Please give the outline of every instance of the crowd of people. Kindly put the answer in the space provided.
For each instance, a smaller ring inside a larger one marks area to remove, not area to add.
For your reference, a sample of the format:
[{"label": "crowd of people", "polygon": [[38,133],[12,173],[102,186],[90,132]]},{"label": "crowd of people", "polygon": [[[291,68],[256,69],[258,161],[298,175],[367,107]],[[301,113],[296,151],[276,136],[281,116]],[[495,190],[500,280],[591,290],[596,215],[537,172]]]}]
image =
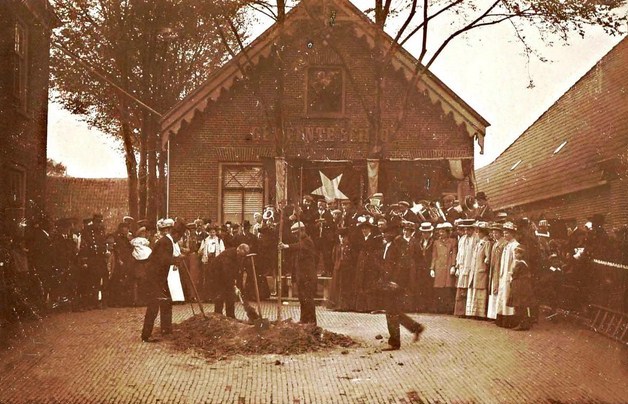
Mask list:
[{"label": "crowd of people", "polygon": [[[604,231],[599,217],[571,230],[568,238],[555,239],[547,220],[531,221],[525,218],[512,218],[503,212],[493,213],[483,192],[457,202],[452,194],[435,203],[400,201],[384,207],[381,194],[374,194],[365,206],[356,206],[350,200],[328,201],[307,196],[299,204],[267,207],[241,223],[214,224],[209,218],[188,222],[163,218],[156,223],[124,217],[113,234],[106,234],[101,213],[84,220],[81,228],[71,219],[58,220],[53,227],[44,215],[33,221],[23,238],[2,236],[2,254],[5,319],[16,318],[36,312],[35,308],[47,308],[64,305],[78,311],[114,306],[151,305],[151,263],[158,241],[167,236],[173,241],[173,228],[177,228],[174,255],[178,262],[168,264],[169,300],[214,302],[216,311],[233,317],[238,292],[247,299],[267,299],[276,291],[277,271],[280,256],[283,272],[296,284],[305,322],[316,322],[314,303],[318,276],[331,277],[330,307],[336,310],[366,312],[384,310],[394,314],[391,322],[405,322],[402,312],[433,312],[495,321],[498,326],[527,330],[535,322],[540,304],[555,308],[563,306],[569,297],[561,288],[566,282],[575,285],[579,304],[586,304],[586,259],[608,250],[612,240]],[[419,335],[420,325],[409,324],[411,331]],[[257,289],[251,280],[257,275]]]}]

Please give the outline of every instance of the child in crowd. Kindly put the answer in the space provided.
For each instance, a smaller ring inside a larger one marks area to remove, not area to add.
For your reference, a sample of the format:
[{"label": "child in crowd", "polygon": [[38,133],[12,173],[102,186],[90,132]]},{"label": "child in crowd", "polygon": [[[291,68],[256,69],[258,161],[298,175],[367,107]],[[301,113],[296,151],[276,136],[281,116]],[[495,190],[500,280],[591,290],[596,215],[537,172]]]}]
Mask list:
[{"label": "child in crowd", "polygon": [[506,305],[514,308],[515,317],[519,324],[513,329],[518,331],[529,330],[532,324],[531,309],[534,303],[534,295],[532,285],[532,273],[526,261],[524,260],[525,250],[521,245],[514,250],[515,260],[514,267],[512,273],[510,295]]},{"label": "child in crowd", "polygon": [[145,283],[148,261],[152,251],[150,247],[150,242],[147,237],[148,233],[146,227],[140,227],[134,234],[135,237],[130,241],[133,248],[132,255],[135,261],[135,275],[133,281],[133,302],[135,306],[146,304],[144,298],[146,293],[145,289],[146,281]]}]

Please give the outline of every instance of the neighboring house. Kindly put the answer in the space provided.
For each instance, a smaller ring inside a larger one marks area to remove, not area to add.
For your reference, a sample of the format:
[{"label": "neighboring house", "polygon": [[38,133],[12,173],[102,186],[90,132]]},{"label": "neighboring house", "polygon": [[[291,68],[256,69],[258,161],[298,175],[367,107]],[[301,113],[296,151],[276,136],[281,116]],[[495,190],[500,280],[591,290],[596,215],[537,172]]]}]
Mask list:
[{"label": "neighboring house", "polygon": [[[221,222],[251,220],[253,212],[260,212],[265,204],[276,204],[278,168],[275,157],[284,156],[287,163],[287,201],[296,203],[304,195],[339,199],[347,198],[359,203],[375,191],[383,192],[386,203],[408,200],[437,199],[447,193],[462,194],[472,193],[474,139],[482,146],[487,122],[433,74],[426,73],[411,91],[406,118],[398,131],[392,130],[415,69],[416,59],[403,49],[395,48],[390,66],[386,66],[383,89],[381,150],[374,152],[370,140],[369,116],[376,110],[376,43],[391,44],[391,39],[349,1],[303,0],[288,13],[283,25],[272,26],[165,115],[162,122],[162,142],[169,150],[169,215],[189,218],[210,217]],[[276,119],[278,107],[286,127],[283,141]],[[280,108],[273,102],[280,97]],[[281,63],[286,74],[281,78]]]},{"label": "neighboring house", "polygon": [[44,201],[46,170],[47,125],[49,77],[49,53],[51,30],[60,23],[46,0],[1,0],[0,5],[0,188],[0,214],[4,220],[18,221],[24,218],[39,214],[46,209]]},{"label": "neighboring house", "polygon": [[46,205],[51,218],[55,220],[65,218],[73,218],[81,228],[83,219],[91,219],[94,213],[103,213],[103,221],[108,232],[113,232],[124,216],[128,214],[128,179],[101,179],[62,177],[56,177],[50,176],[48,180],[46,199]]},{"label": "neighboring house", "polygon": [[563,222],[570,227],[583,224],[595,215],[603,215],[608,230],[628,224],[628,39],[624,38],[588,72],[581,78],[543,114],[509,147],[492,164],[476,170],[477,188],[489,196],[492,207],[499,210],[512,210],[518,214],[537,219],[543,217]]}]

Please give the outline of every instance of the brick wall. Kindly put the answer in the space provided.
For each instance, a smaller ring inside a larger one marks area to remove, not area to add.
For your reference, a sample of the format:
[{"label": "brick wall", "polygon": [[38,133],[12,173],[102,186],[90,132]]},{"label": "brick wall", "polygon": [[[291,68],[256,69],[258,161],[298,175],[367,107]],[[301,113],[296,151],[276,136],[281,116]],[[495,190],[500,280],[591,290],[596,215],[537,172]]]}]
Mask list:
[{"label": "brick wall", "polygon": [[[351,27],[334,26],[332,37],[324,38],[305,20],[304,25],[285,37],[286,44],[280,58],[286,62],[285,89],[282,105],[289,138],[285,145],[287,158],[362,160],[369,155],[369,128],[367,112],[375,107],[375,70],[372,63],[372,52],[365,40],[356,37]],[[239,81],[226,91],[187,127],[171,138],[170,165],[170,215],[191,218],[198,216],[216,218],[218,214],[219,182],[219,163],[226,161],[261,163],[262,158],[275,156],[274,113],[278,73],[275,57],[261,60],[247,78]],[[432,104],[427,95],[416,92],[410,96],[407,117],[395,137],[389,133],[398,113],[408,84],[402,74],[389,67],[384,80],[383,116],[382,125],[388,136],[384,151],[386,158],[421,158],[466,157],[473,156],[473,141],[462,128],[456,125],[452,117],[444,115],[440,106]],[[306,112],[305,89],[307,71],[309,66],[342,66],[345,70],[345,94],[344,115],[336,118],[307,116]],[[338,133],[344,130],[350,133],[348,140],[326,140],[326,130]],[[303,140],[312,135],[316,140]]]},{"label": "brick wall", "polygon": [[[50,22],[45,20],[49,17],[44,6],[44,1],[35,1],[26,3],[1,1],[0,6],[0,117],[0,167],[3,192],[0,201],[0,211],[4,212],[15,205],[6,191],[9,187],[10,171],[17,168],[25,177],[25,187],[26,215],[36,214],[38,210],[46,208],[44,203],[47,135],[49,46]],[[26,88],[27,100],[26,109],[20,108],[18,100],[15,96],[14,82],[16,58],[15,53],[15,25],[19,21],[27,30],[27,83]]]}]

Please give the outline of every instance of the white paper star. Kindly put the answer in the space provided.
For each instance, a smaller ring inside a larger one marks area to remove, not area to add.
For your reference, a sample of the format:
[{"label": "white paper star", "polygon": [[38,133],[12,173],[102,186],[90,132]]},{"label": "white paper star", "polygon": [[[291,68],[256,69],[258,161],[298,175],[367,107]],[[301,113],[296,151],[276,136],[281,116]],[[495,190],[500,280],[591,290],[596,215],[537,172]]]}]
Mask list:
[{"label": "white paper star", "polygon": [[320,195],[324,197],[327,201],[334,199],[349,199],[346,195],[339,190],[339,184],[342,178],[343,174],[339,175],[332,180],[329,179],[326,175],[319,171],[319,172],[321,178],[322,186],[313,191],[312,194],[316,195]]}]

